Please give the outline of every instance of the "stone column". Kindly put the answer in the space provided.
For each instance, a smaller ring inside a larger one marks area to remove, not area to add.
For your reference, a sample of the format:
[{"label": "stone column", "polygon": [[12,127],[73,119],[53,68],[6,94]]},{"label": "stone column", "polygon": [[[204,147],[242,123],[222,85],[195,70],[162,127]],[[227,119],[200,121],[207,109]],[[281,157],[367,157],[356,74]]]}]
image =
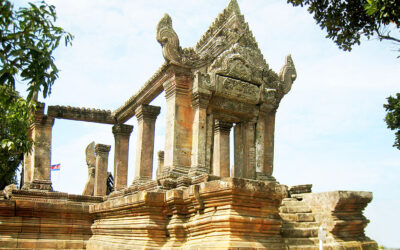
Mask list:
[{"label": "stone column", "polygon": [[168,70],[169,78],[166,80],[163,85],[165,91],[167,104],[166,119],[165,152],[164,169],[163,178],[172,178],[174,179],[188,173],[191,165],[192,139],[192,128],[193,114],[191,104],[191,96],[190,89],[192,85],[192,78],[189,70],[184,69],[174,66]]},{"label": "stone column", "polygon": [[95,178],[94,195],[97,196],[105,196],[107,192],[107,179],[108,175],[107,173],[108,161],[108,157],[111,146],[110,145],[100,144],[96,144],[95,146],[96,162]]},{"label": "stone column", "polygon": [[134,127],[130,125],[121,124],[117,124],[112,127],[112,131],[114,135],[115,140],[114,157],[114,190],[121,190],[127,186],[128,163],[129,149],[129,141],[130,135]]},{"label": "stone column", "polygon": [[54,118],[44,115],[44,103],[37,103],[37,108],[35,116],[35,122],[31,125],[30,130],[31,136],[34,142],[33,148],[31,154],[26,155],[25,163],[24,178],[24,182],[27,181],[27,183],[24,183],[24,188],[45,190],[52,191],[51,176],[50,177],[51,167],[51,150],[52,128],[54,124]]},{"label": "stone column", "polygon": [[235,177],[253,179],[255,179],[256,171],[255,133],[255,124],[253,121],[249,121],[236,124],[234,132],[234,144],[235,156],[234,171]]},{"label": "stone column", "polygon": [[160,107],[148,105],[140,105],[135,112],[138,122],[138,133],[136,153],[135,180],[144,181],[152,179],[153,165],[154,141],[155,126],[155,122],[157,117],[160,112]]},{"label": "stone column", "polygon": [[161,177],[163,171],[164,163],[164,151],[158,151],[158,161],[157,174],[157,178]]},{"label": "stone column", "polygon": [[207,151],[206,153],[207,141],[207,129],[209,129],[207,125],[207,109],[209,101],[209,96],[196,93],[196,95],[193,95],[192,104],[194,115],[192,127],[192,141],[191,164],[191,168],[189,172],[189,176],[194,176],[203,174],[210,173],[210,169],[208,167],[206,163],[206,159]]},{"label": "stone column", "polygon": [[243,124],[241,123],[237,123],[234,127],[234,166],[233,177],[239,178],[243,178],[244,162],[244,158],[243,154],[244,152],[243,131]]},{"label": "stone column", "polygon": [[244,178],[253,179],[255,179],[256,175],[256,162],[255,141],[255,122],[250,121],[245,123],[244,131],[244,157],[245,163],[244,174]]},{"label": "stone column", "polygon": [[274,147],[274,139],[275,121],[276,109],[272,109],[262,106],[261,105],[259,116],[256,127],[256,159],[257,179],[268,180],[276,180],[272,177],[273,169]]},{"label": "stone column", "polygon": [[[24,181],[22,189],[29,189],[32,181],[32,168],[33,170],[32,161],[32,152],[30,153],[28,153],[24,154],[24,166],[23,164],[24,170]],[[32,127],[30,127],[28,132],[29,138],[32,138]]]},{"label": "stone column", "polygon": [[230,157],[229,142],[229,138],[230,130],[232,126],[232,123],[216,120],[214,130],[215,131],[214,136],[213,164],[213,174],[217,176],[224,177],[230,177]]}]

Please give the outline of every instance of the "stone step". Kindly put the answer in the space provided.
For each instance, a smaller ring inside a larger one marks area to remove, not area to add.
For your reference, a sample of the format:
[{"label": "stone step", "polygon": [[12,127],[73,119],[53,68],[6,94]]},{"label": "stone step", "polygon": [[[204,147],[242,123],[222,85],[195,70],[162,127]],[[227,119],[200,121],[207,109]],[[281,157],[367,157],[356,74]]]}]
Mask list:
[{"label": "stone step", "polygon": [[312,212],[310,208],[307,206],[281,206],[279,210],[280,210],[280,213],[310,213]]},{"label": "stone step", "polygon": [[288,201],[283,200],[281,204],[281,206],[306,206],[305,202],[303,201],[299,201],[296,199],[292,200],[286,200]]},{"label": "stone step", "polygon": [[312,238],[284,238],[284,242],[286,245],[293,246],[312,246],[320,243],[318,238],[314,238],[310,237]]},{"label": "stone step", "polygon": [[307,237],[317,237],[318,235],[318,228],[286,228],[282,227],[281,231],[283,236],[286,237],[294,238]]},{"label": "stone step", "polygon": [[315,220],[314,215],[311,213],[280,213],[281,218],[285,221],[298,222],[314,222]]},{"label": "stone step", "polygon": [[315,222],[285,222],[282,224],[282,228],[293,229],[314,229],[318,230],[319,226],[319,223]]},{"label": "stone step", "polygon": [[282,201],[282,202],[291,201],[299,201],[295,198],[284,198]]},{"label": "stone step", "polygon": [[318,250],[319,248],[319,246],[317,245],[288,245],[288,250]]}]

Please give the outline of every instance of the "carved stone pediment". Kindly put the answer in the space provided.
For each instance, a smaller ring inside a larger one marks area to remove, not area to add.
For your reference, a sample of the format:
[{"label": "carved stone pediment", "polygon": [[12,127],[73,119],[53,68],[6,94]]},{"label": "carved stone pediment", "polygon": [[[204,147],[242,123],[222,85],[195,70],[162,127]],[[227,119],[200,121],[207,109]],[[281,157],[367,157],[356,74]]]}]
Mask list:
[{"label": "carved stone pediment", "polygon": [[209,68],[209,71],[218,75],[224,76],[243,81],[257,85],[261,85],[265,82],[264,75],[266,75],[268,71],[268,66],[265,61],[258,49],[244,47],[239,44],[236,44],[228,50],[224,52],[219,56],[214,61]]},{"label": "carved stone pediment", "polygon": [[182,49],[179,44],[179,39],[172,26],[172,20],[167,14],[161,19],[157,27],[157,41],[161,44],[163,55],[166,60],[167,64],[173,64],[183,68],[190,69],[194,74],[194,83],[193,92],[210,91],[217,96],[250,104],[256,104],[265,103],[277,107],[283,96],[289,92],[296,77],[296,71],[290,55],[286,57],[286,61],[279,75],[270,69],[263,56],[253,35],[240,10],[236,0],[231,0],[228,6],[215,20],[193,49],[189,48]]}]

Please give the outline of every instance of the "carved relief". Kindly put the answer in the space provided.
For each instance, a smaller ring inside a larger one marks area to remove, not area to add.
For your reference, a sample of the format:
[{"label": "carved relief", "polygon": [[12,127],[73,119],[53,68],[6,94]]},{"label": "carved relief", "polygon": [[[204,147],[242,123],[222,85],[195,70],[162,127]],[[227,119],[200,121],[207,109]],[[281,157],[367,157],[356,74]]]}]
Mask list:
[{"label": "carved relief", "polygon": [[215,80],[217,86],[216,95],[240,101],[242,102],[255,104],[259,102],[260,92],[260,88],[255,85],[239,80],[227,77],[216,75]]},{"label": "carved relief", "polygon": [[88,168],[88,179],[83,192],[82,194],[84,195],[88,195],[93,196],[94,192],[95,176],[96,154],[95,156],[95,142],[91,142],[86,148],[85,152],[86,156],[86,161]]},{"label": "carved relief", "polygon": [[172,21],[169,15],[165,13],[165,15],[159,22],[157,26],[157,33],[156,40],[161,44],[162,48],[162,52],[165,59],[173,63],[180,64],[182,63],[182,50],[179,44],[179,39],[172,27]]},{"label": "carved relief", "polygon": [[262,55],[258,49],[251,48],[247,48],[243,47],[238,44],[236,44],[228,50],[224,52],[213,62],[209,68],[210,71],[215,73],[221,75],[241,80],[259,85],[265,83],[264,76],[264,72],[268,72],[268,66],[265,61]]},{"label": "carved relief", "polygon": [[194,82],[194,86],[196,86],[198,88],[207,89],[213,91],[215,91],[215,81],[214,83],[211,79],[211,75],[206,73],[203,73],[199,71],[197,71],[194,75],[195,77]]},{"label": "carved relief", "polygon": [[295,68],[291,55],[286,56],[286,60],[285,64],[281,70],[279,76],[281,82],[279,87],[283,94],[287,94],[290,90],[293,83],[297,77],[296,69]]},{"label": "carved relief", "polygon": [[164,57],[166,61],[180,66],[187,67],[197,67],[203,64],[207,57],[202,58],[197,54],[193,48],[188,48],[182,49],[179,44],[179,39],[177,35],[172,26],[172,21],[171,17],[167,14],[158,22],[157,29],[156,37],[157,41],[161,44],[162,48],[162,52]]}]

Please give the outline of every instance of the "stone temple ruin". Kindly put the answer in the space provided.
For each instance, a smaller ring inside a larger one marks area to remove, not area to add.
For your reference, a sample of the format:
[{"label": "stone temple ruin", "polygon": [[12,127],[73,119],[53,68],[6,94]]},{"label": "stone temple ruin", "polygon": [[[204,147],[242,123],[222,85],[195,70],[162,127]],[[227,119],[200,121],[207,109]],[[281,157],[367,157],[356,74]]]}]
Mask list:
[{"label": "stone temple ruin", "polygon": [[[372,198],[371,192],[336,191],[321,193],[311,193],[311,184],[288,187],[277,182],[273,175],[274,139],[275,114],[281,100],[290,90],[297,74],[291,56],[287,56],[279,75],[269,68],[235,0],[231,1],[193,48],[181,48],[170,17],[166,14],[157,25],[157,40],[161,45],[165,62],[134,96],[114,112],[62,106],[49,106],[45,115],[43,103],[38,103],[35,121],[29,131],[36,143],[31,154],[24,156],[24,184],[20,190],[10,189],[4,199],[0,200],[0,248],[132,249],[137,248],[165,249],[236,248],[293,249],[318,249],[318,231],[323,230],[326,234],[324,249],[377,249],[377,243],[365,236],[364,229],[368,223],[362,212]],[[107,195],[107,172],[109,145],[90,143],[86,150],[89,177],[82,195],[76,195],[53,191],[50,176],[51,136],[54,119],[63,119],[110,124],[115,138],[114,153],[114,191]],[[166,100],[166,117],[165,150],[158,152],[158,173],[153,177],[153,162],[155,122],[161,108],[148,104],[164,91]],[[129,139],[134,127],[123,123],[134,116],[138,119],[135,172],[134,182],[127,186]],[[232,129],[234,137],[234,163],[230,162],[229,134]]]}]

